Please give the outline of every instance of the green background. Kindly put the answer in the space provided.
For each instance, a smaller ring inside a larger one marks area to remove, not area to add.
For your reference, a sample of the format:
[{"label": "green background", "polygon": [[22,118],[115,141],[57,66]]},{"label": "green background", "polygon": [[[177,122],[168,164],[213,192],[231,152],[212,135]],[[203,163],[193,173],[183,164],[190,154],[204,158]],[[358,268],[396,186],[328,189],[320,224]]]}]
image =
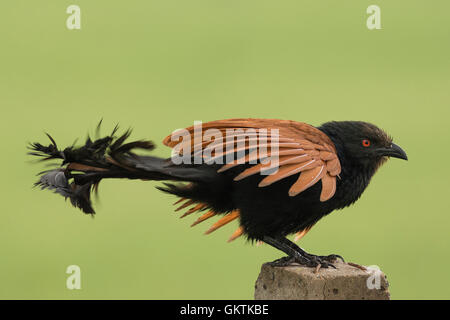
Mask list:
[{"label": "green background", "polygon": [[[100,201],[96,203],[97,215],[93,220],[66,204],[61,197],[31,187],[43,166],[31,163],[25,148],[28,141],[45,141],[44,130],[52,134],[61,147],[70,144],[78,137],[84,138],[102,117],[106,133],[118,122],[124,127],[133,126],[135,138],[149,138],[158,143],[155,155],[168,156],[171,152],[159,142],[175,129],[192,125],[194,120],[204,121],[236,117],[280,118],[302,121],[316,125],[329,120],[363,120],[372,122],[387,130],[408,153],[409,162],[391,160],[380,169],[360,201],[323,219],[300,243],[305,249],[318,254],[339,253],[348,260],[367,265],[378,265],[388,276],[392,298],[450,298],[449,255],[449,129],[450,5],[448,1],[333,1],[202,0],[96,1],[23,1],[2,1],[0,8],[0,92],[1,120],[0,298],[52,298],[247,299],[252,298],[254,283],[262,263],[280,257],[281,253],[266,245],[255,247],[241,239],[230,244],[226,242],[236,222],[208,236],[202,235],[212,221],[190,228],[194,215],[180,220],[173,210],[173,198],[156,190],[154,182],[104,181],[100,187]],[[66,290],[66,267],[72,264],[81,266],[82,290]],[[65,9],[71,4],[80,5],[82,30],[67,30]],[[382,30],[368,30],[366,9],[371,3],[381,6]]]}]

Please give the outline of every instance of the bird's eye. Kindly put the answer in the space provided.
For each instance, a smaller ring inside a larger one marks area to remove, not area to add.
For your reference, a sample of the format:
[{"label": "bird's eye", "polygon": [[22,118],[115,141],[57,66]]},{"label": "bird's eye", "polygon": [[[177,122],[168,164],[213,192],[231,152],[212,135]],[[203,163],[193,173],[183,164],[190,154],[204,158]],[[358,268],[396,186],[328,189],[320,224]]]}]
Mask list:
[{"label": "bird's eye", "polygon": [[370,140],[365,139],[363,140],[362,141],[362,145],[365,147],[369,147],[371,144]]}]

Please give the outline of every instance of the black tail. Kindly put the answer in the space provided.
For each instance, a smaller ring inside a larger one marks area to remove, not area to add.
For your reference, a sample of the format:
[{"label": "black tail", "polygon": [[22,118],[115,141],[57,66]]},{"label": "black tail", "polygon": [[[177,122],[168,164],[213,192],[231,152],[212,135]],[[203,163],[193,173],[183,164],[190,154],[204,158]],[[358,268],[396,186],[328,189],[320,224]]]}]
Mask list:
[{"label": "black tail", "polygon": [[88,215],[96,213],[92,207],[91,196],[92,191],[97,192],[100,181],[105,178],[119,178],[153,180],[194,181],[208,179],[208,175],[215,174],[215,171],[201,169],[190,166],[175,166],[171,160],[148,156],[137,155],[134,151],[139,149],[149,151],[154,149],[154,145],[151,141],[141,140],[125,143],[131,133],[130,129],[119,137],[115,137],[117,126],[110,135],[93,141],[89,136],[84,145],[80,147],[71,146],[59,151],[54,139],[47,134],[52,144],[45,146],[37,142],[29,145],[30,155],[41,157],[43,161],[58,159],[62,160],[61,165],[54,169],[40,172],[41,178],[34,184],[42,189],[49,189],[71,200],[72,205],[79,208]]}]

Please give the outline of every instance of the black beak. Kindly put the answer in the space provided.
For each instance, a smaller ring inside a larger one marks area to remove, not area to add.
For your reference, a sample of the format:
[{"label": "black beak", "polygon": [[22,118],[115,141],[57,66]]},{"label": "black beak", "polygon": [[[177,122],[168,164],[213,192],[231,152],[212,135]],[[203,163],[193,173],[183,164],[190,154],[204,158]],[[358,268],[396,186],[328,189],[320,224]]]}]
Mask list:
[{"label": "black beak", "polygon": [[407,154],[406,153],[402,148],[397,145],[393,143],[392,144],[390,148],[384,148],[379,150],[380,154],[383,156],[385,156],[397,158],[405,160],[408,160]]}]

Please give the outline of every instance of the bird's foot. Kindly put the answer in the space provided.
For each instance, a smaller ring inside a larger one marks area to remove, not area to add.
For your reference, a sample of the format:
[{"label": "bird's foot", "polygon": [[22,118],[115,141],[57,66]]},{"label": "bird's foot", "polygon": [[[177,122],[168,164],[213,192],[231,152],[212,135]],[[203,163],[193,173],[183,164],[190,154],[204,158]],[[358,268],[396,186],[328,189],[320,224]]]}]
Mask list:
[{"label": "bird's foot", "polygon": [[288,266],[296,262],[294,257],[289,256],[285,256],[285,257],[280,258],[268,263],[270,265],[273,267],[283,267]]},{"label": "bird's foot", "polygon": [[345,264],[345,261],[343,257],[339,255],[335,254],[331,254],[326,256],[319,256],[307,253],[306,252],[306,256],[311,259],[319,259],[319,260],[331,263],[333,263],[337,261],[339,259],[343,261]]},{"label": "bird's foot", "polygon": [[304,255],[300,254],[296,254],[293,256],[287,256],[276,260],[270,263],[271,266],[276,267],[281,267],[290,266],[294,263],[313,268],[316,268],[316,272],[321,268],[326,268],[330,267],[336,269],[336,267],[331,263],[336,260],[335,256],[331,262],[332,257],[326,256]]}]

